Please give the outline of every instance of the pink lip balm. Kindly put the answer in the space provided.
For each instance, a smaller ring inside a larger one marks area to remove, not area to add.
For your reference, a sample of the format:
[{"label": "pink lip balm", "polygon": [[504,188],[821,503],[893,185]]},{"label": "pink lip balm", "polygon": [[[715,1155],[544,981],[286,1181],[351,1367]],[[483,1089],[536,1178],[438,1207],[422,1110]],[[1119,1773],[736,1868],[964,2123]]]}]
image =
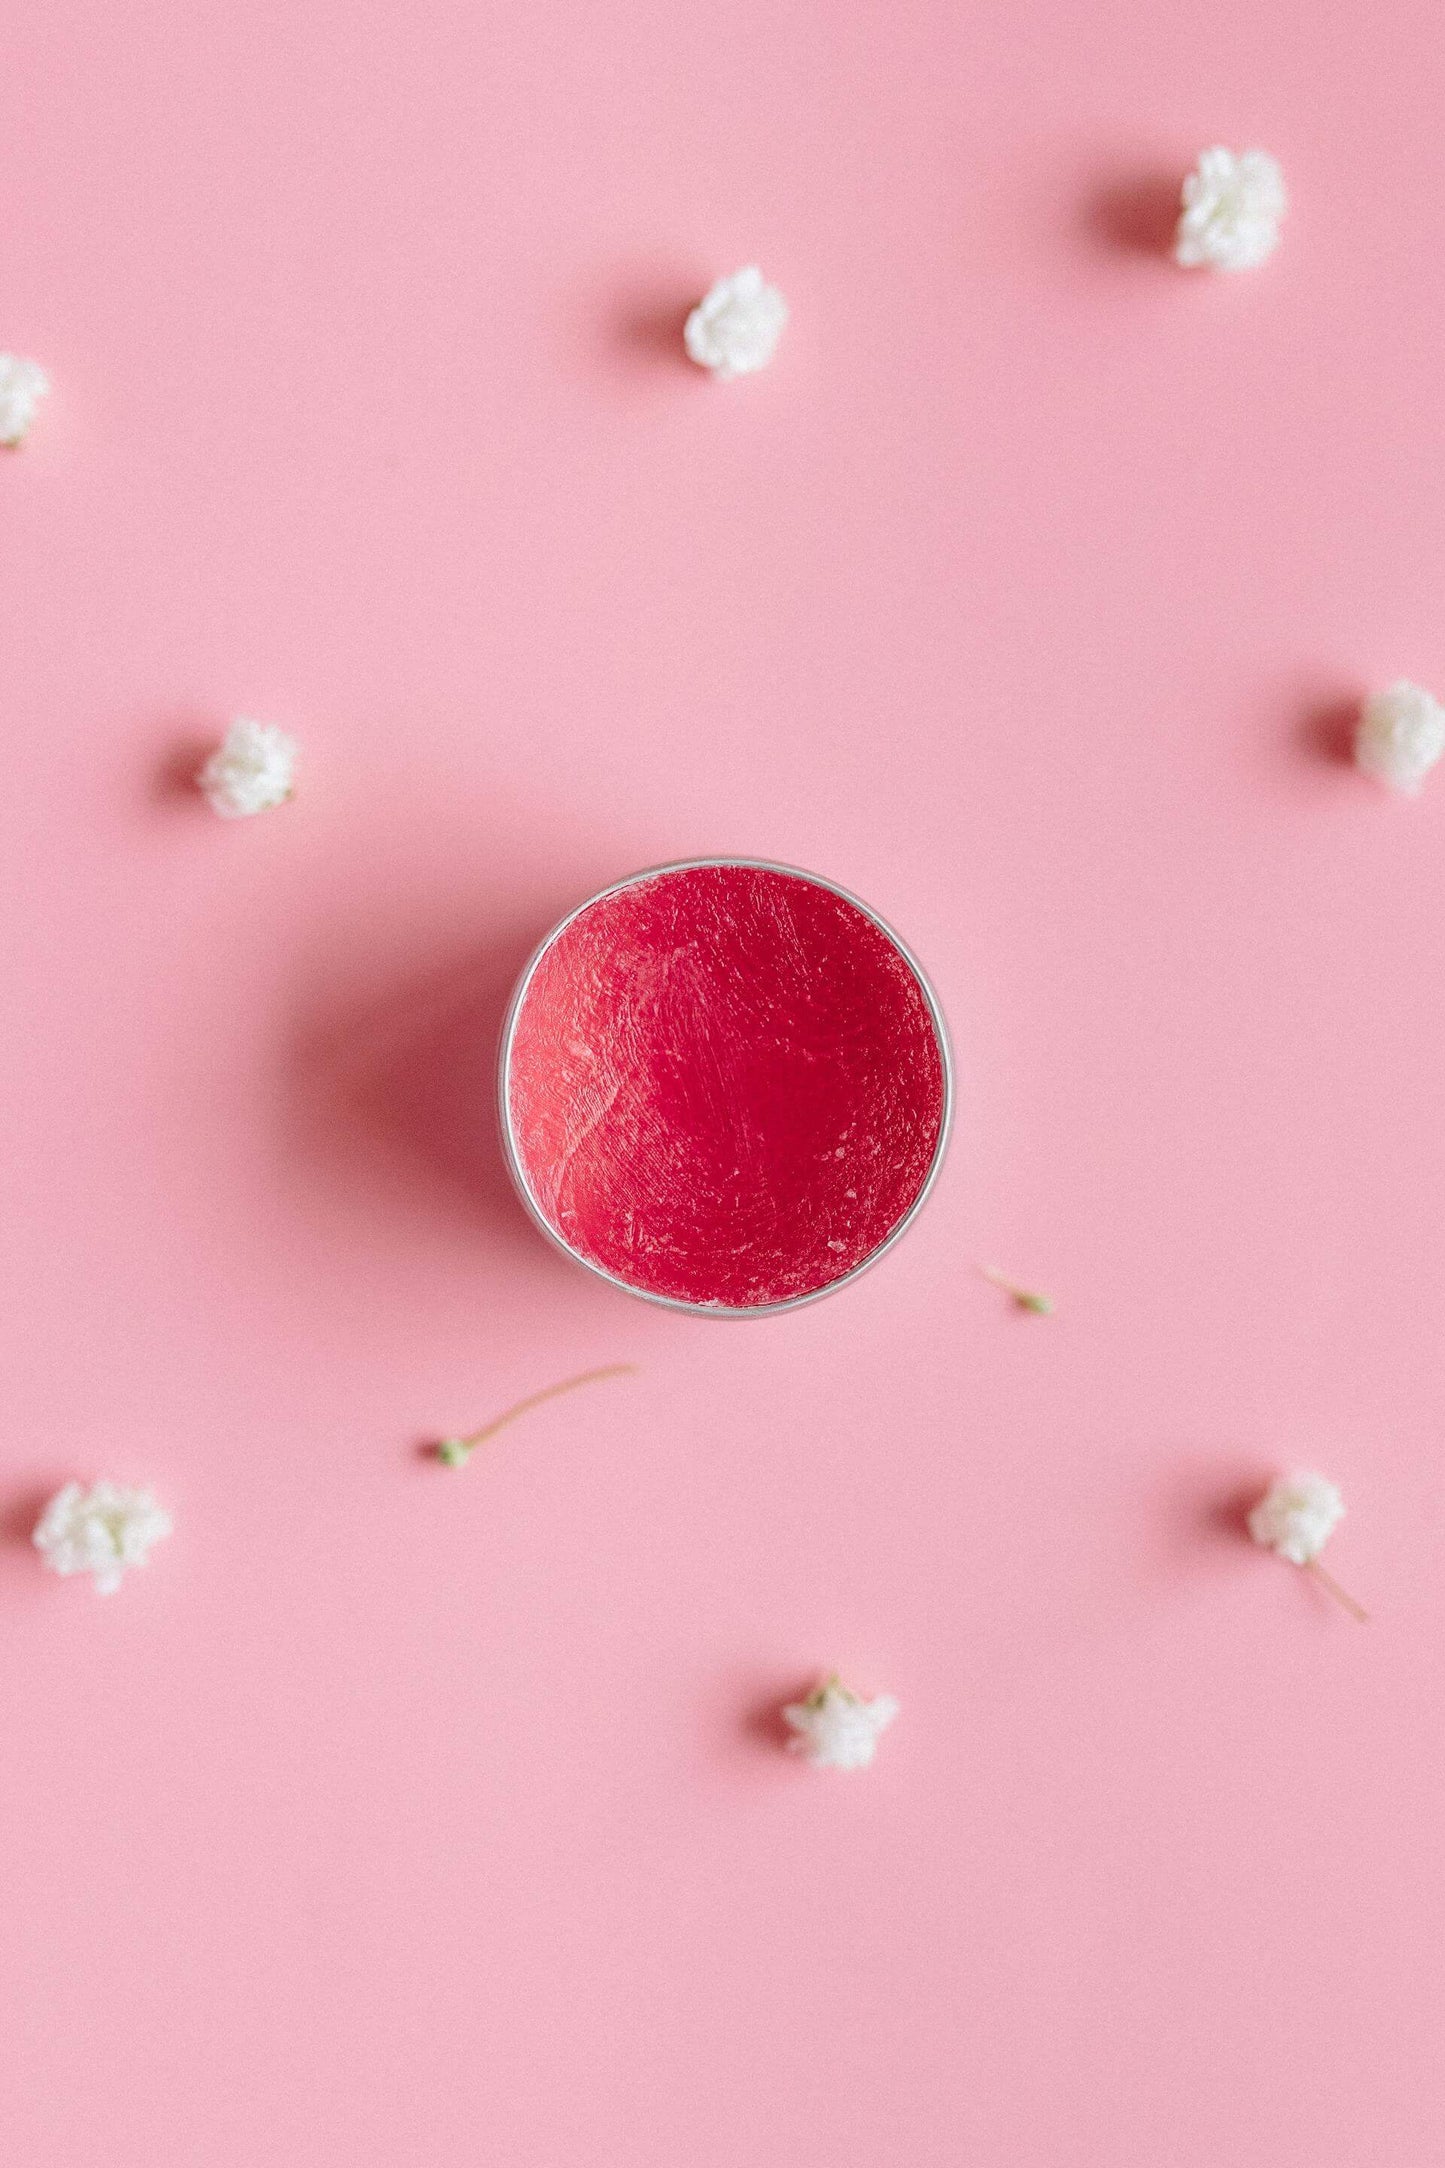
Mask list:
[{"label": "pink lip balm", "polygon": [[522,1199],[545,1233],[580,1263],[628,1290],[663,1304],[728,1316],[765,1314],[815,1299],[865,1269],[894,1241],[921,1205],[941,1162],[951,1114],[951,1071],[945,1027],[935,997],[915,959],[875,913],[833,884],[795,868],[722,858],[664,867],[614,885],[557,926],[523,973],[502,1035],[500,1093],[504,1147]]}]

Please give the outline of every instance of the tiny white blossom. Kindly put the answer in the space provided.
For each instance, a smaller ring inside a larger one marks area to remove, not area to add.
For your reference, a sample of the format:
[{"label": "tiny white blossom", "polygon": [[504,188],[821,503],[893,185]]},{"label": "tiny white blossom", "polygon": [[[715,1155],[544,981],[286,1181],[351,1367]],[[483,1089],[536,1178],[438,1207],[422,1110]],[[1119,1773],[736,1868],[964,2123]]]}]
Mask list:
[{"label": "tiny white blossom", "polygon": [[691,360],[707,368],[720,380],[761,370],[771,359],[788,320],[788,307],[782,295],[764,282],[761,271],[753,265],[717,281],[688,317],[684,333],[686,350]]},{"label": "tiny white blossom", "polygon": [[1275,250],[1287,199],[1281,168],[1269,154],[1255,149],[1236,153],[1220,146],[1204,150],[1183,184],[1181,213],[1174,243],[1174,260],[1183,267],[1207,266],[1232,272],[1260,266]]},{"label": "tiny white blossom", "polygon": [[1248,1524],[1252,1539],[1295,1565],[1307,1566],[1316,1559],[1346,1510],[1336,1485],[1317,1473],[1298,1472],[1276,1480],[1250,1513]]},{"label": "tiny white blossom", "polygon": [[1445,708],[1426,690],[1402,678],[1365,701],[1355,736],[1355,761],[1360,770],[1405,796],[1418,795],[1425,776],[1445,752]]},{"label": "tiny white blossom", "polygon": [[33,1541],[50,1569],[62,1575],[91,1572],[99,1594],[110,1594],[119,1588],[126,1569],[146,1564],[151,1546],[172,1532],[172,1521],[148,1490],[99,1481],[88,1489],[72,1480],[51,1499],[33,1533]]},{"label": "tiny white blossom", "polygon": [[197,782],[215,811],[225,819],[251,816],[281,805],[293,795],[297,743],[276,727],[241,718],[234,721],[222,745],[213,753],[201,771]]},{"label": "tiny white blossom", "polygon": [[812,1767],[854,1771],[868,1766],[874,1758],[878,1739],[899,1713],[899,1703],[887,1694],[867,1701],[844,1688],[835,1676],[816,1689],[803,1703],[787,1705],[781,1713],[796,1735],[789,1743],[791,1750],[804,1754]]},{"label": "tiny white blossom", "polygon": [[0,353],[0,446],[13,447],[22,443],[32,421],[39,401],[51,388],[47,375],[38,363],[9,353]]}]

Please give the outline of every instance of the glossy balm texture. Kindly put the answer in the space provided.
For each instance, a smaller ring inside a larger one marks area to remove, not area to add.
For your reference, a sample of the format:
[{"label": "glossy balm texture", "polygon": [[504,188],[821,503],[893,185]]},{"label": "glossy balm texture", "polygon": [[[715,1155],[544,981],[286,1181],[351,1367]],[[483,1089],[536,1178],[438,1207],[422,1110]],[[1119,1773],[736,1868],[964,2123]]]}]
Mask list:
[{"label": "glossy balm texture", "polygon": [[565,922],[544,947],[520,987],[503,1048],[504,1129],[521,1192],[546,1229],[580,1260],[642,1295],[678,1304],[743,1314],[808,1300],[856,1272],[898,1233],[927,1190],[946,1136],[950,1085],[941,1019],[916,963],[876,916],[829,884],[790,869],[739,861],[666,868],[604,893]]}]

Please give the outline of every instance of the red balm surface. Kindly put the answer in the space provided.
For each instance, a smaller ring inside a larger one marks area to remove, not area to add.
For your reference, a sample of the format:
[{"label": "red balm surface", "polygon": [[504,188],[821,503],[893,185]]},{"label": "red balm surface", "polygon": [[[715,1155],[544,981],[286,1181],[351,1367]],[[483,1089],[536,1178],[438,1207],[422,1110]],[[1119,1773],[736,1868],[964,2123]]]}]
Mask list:
[{"label": "red balm surface", "polygon": [[584,908],[547,947],[525,990],[513,1026],[507,1085],[512,1142],[522,1179],[544,1221],[581,1256],[640,1292],[721,1309],[752,1309],[812,1295],[858,1268],[892,1234],[925,1187],[941,1142],[948,1096],[938,1030],[916,970],[887,932],[857,905],[800,873],[725,864],[668,870],[619,889]]}]

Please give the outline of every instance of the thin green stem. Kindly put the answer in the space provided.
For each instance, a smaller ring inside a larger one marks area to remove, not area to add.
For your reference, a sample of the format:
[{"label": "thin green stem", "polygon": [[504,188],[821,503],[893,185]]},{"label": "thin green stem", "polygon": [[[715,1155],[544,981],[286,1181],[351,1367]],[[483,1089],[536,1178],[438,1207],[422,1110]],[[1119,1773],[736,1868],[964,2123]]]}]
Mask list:
[{"label": "thin green stem", "polygon": [[1315,1558],[1306,1562],[1306,1569],[1328,1593],[1332,1596],[1360,1623],[1369,1623],[1369,1614],[1341,1586]]},{"label": "thin green stem", "polygon": [[585,1385],[611,1377],[635,1373],[637,1367],[631,1363],[605,1366],[576,1375],[522,1399],[490,1422],[468,1436],[444,1439],[437,1448],[439,1456],[448,1466],[463,1466],[475,1448],[524,1414],[547,1402]]},{"label": "thin green stem", "polygon": [[983,1278],[1007,1294],[1018,1307],[1034,1314],[1046,1316],[1053,1314],[1054,1304],[1050,1297],[1024,1288],[1011,1281],[995,1267],[979,1266],[979,1270]]}]

